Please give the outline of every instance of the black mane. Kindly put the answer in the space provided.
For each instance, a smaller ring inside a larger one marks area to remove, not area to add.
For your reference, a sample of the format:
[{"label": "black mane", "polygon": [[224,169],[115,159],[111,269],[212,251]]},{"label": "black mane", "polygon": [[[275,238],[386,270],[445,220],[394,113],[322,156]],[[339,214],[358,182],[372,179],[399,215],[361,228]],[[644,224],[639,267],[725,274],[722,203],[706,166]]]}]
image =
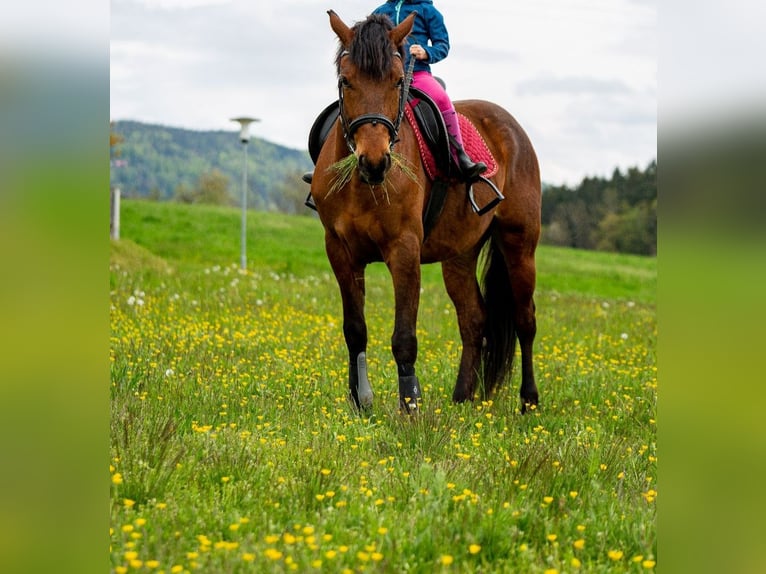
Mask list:
[{"label": "black mane", "polygon": [[[364,21],[356,23],[352,28],[354,35],[347,52],[353,65],[358,68],[360,72],[376,80],[382,80],[389,72],[393,64],[394,53],[388,33],[394,27],[388,15],[372,14]],[[336,68],[339,74],[340,66],[340,60],[346,51],[345,47],[341,45],[338,50],[336,57]],[[404,59],[404,47],[398,47],[398,53]]]}]

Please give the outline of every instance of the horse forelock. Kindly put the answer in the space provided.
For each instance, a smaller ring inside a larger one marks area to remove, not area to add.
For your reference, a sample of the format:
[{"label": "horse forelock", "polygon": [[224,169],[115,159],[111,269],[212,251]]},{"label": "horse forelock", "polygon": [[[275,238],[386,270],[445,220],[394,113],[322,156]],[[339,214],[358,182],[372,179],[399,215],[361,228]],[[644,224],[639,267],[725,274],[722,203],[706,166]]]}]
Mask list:
[{"label": "horse forelock", "polygon": [[404,54],[404,48],[394,46],[389,36],[389,31],[393,29],[393,24],[388,16],[376,14],[372,14],[364,21],[355,24],[352,28],[354,35],[350,44],[347,48],[341,45],[338,50],[336,61],[338,72],[340,71],[340,61],[343,55],[348,54],[351,62],[361,73],[375,80],[382,80],[391,70],[396,52],[403,58]]}]

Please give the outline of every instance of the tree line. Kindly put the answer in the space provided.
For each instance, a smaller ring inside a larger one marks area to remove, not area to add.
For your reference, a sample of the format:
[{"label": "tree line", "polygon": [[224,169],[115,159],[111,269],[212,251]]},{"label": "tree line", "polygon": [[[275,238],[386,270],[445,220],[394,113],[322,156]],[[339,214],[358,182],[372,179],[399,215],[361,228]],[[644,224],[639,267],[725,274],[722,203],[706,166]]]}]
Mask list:
[{"label": "tree line", "polygon": [[616,168],[610,178],[586,177],[574,188],[567,186],[544,186],[542,205],[542,243],[560,246],[646,255],[657,255],[657,160],[652,160],[645,169],[632,167],[623,172]]}]

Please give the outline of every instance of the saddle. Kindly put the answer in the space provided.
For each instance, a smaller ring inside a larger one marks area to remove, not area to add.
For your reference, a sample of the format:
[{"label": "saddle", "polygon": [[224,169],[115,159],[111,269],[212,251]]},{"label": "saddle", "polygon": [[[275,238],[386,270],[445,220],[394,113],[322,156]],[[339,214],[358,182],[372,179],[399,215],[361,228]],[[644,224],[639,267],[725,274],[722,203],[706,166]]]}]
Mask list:
[{"label": "saddle", "polygon": [[[460,176],[450,150],[449,136],[440,110],[426,93],[414,87],[410,87],[407,104],[404,109],[407,118],[415,133],[422,160],[427,174],[432,183],[432,190],[428,205],[424,214],[424,224],[426,236],[435,223],[446,199],[446,191],[450,184]],[[498,167],[497,163],[476,127],[463,114],[458,114],[465,149],[474,161],[483,161],[489,168],[478,180],[486,184],[493,190],[495,196],[485,207],[480,207],[475,201],[472,182],[465,182],[468,197],[474,211],[479,215],[483,215],[505,197],[489,178],[497,173]],[[316,164],[322,147],[329,133],[339,116],[339,102],[335,101],[326,107],[318,116],[309,133],[308,146],[311,159]]]}]

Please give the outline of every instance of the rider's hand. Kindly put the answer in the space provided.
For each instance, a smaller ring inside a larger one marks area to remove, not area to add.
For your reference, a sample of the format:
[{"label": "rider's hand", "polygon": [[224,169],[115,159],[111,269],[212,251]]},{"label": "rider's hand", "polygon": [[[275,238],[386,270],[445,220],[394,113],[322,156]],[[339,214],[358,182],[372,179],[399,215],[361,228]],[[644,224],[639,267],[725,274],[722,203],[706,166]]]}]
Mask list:
[{"label": "rider's hand", "polygon": [[409,53],[418,60],[428,60],[428,54],[426,50],[422,46],[418,44],[413,44],[410,48]]}]

